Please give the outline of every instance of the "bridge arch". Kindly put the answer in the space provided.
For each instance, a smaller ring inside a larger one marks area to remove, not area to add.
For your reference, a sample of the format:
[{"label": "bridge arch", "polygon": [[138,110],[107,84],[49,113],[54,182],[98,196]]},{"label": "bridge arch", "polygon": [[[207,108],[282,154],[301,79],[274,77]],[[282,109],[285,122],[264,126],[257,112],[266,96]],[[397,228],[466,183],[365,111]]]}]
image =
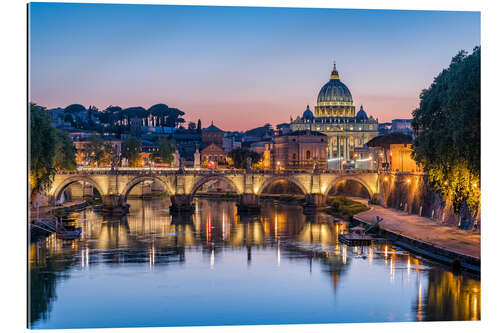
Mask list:
[{"label": "bridge arch", "polygon": [[123,189],[121,195],[123,199],[124,202],[126,202],[128,198],[128,196],[131,190],[137,185],[143,182],[150,181],[156,181],[162,184],[163,187],[168,194],[168,195],[172,195],[174,194],[169,183],[166,180],[159,177],[153,176],[138,176],[128,181],[128,182]]},{"label": "bridge arch", "polygon": [[101,197],[103,197],[105,193],[99,184],[93,179],[91,178],[92,177],[75,175],[70,177],[66,178],[57,185],[56,186],[53,191],[52,194],[55,201],[59,200],[61,195],[67,188],[69,186],[74,183],[79,182],[83,182],[91,184],[98,192]]},{"label": "bridge arch", "polygon": [[329,195],[328,194],[332,188],[333,188],[339,183],[343,181],[347,181],[348,180],[353,181],[361,185],[368,192],[370,200],[371,199],[373,199],[374,194],[370,186],[360,177],[359,177],[347,175],[345,176],[341,176],[334,179],[327,187],[324,193],[325,195]]},{"label": "bridge arch", "polygon": [[191,190],[190,195],[194,195],[198,189],[202,187],[205,184],[211,181],[217,180],[226,182],[226,183],[230,184],[231,188],[238,194],[242,194],[242,191],[239,190],[238,187],[233,180],[228,177],[224,176],[215,175],[213,176],[208,176],[197,180],[193,186]]},{"label": "bridge arch", "polygon": [[302,183],[291,177],[283,176],[277,176],[266,179],[259,188],[257,193],[255,194],[260,195],[261,195],[264,189],[265,189],[270,185],[277,181],[283,180],[291,183],[297,186],[303,193],[305,195],[309,193]]}]

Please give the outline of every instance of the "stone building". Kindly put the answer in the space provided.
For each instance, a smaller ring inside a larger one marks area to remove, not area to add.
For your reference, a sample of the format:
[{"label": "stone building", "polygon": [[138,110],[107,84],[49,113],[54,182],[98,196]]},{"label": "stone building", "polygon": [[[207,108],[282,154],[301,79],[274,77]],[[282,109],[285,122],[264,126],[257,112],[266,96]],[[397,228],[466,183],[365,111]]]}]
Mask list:
[{"label": "stone building", "polygon": [[397,132],[409,135],[413,137],[414,137],[414,134],[413,129],[411,125],[412,121],[412,119],[393,119],[392,121],[391,128],[390,132],[393,133]]},{"label": "stone building", "polygon": [[204,145],[208,145],[213,143],[219,146],[219,147],[223,147],[223,143],[224,131],[213,125],[213,121],[212,124],[208,127],[202,130],[202,142]]},{"label": "stone building", "polygon": [[201,160],[202,166],[210,167],[211,168],[216,167],[227,164],[226,158],[226,154],[222,147],[214,143],[212,143],[200,150]]},{"label": "stone building", "polygon": [[394,171],[405,172],[418,172],[422,171],[422,169],[411,156],[412,151],[411,144],[390,144],[389,157],[390,169]]},{"label": "stone building", "polygon": [[345,163],[354,163],[353,153],[355,147],[362,147],[370,140],[378,135],[378,121],[371,116],[368,116],[362,106],[356,114],[352,96],[347,86],[340,81],[338,72],[335,64],[332,73],[331,71],[330,79],[321,89],[317,98],[317,104],[314,109],[314,113],[307,107],[302,116],[291,121],[291,131],[302,131],[307,130],[320,132],[328,136],[328,169],[341,169]]},{"label": "stone building", "polygon": [[278,169],[307,169],[311,170],[315,167],[318,169],[325,169],[327,165],[326,161],[328,141],[328,136],[316,131],[305,130],[303,131],[297,131],[287,134],[275,137],[272,153],[274,162],[274,167]]}]

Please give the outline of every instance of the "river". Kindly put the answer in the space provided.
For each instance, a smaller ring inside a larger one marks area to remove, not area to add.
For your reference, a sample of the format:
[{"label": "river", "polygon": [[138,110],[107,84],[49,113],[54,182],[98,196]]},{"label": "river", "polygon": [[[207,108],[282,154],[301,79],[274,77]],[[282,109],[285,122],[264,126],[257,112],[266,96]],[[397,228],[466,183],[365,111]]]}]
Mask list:
[{"label": "river", "polygon": [[474,276],[458,273],[383,243],[365,247],[348,247],[338,242],[338,234],[348,231],[348,223],[343,221],[334,222],[331,216],[324,214],[305,216],[301,207],[269,201],[263,202],[261,213],[255,216],[239,216],[234,201],[197,198],[195,202],[196,211],[193,215],[173,217],[168,212],[168,199],[129,199],[130,213],[120,219],[107,219],[90,207],[78,214],[76,223],[83,231],[81,238],[73,241],[62,241],[53,236],[29,245],[29,293],[31,300],[29,308],[29,324],[31,328],[76,328],[211,325],[321,323],[454,320],[480,320],[480,280]]}]

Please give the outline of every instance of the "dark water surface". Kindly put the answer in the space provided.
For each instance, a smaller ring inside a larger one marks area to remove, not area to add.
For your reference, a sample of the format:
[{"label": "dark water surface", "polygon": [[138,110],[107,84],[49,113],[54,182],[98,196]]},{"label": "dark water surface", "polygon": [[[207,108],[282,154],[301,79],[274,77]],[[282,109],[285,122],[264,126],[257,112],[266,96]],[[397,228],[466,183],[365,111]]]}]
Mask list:
[{"label": "dark water surface", "polygon": [[337,235],[347,230],[347,222],[334,222],[329,215],[304,216],[302,208],[269,202],[264,203],[261,214],[253,217],[238,216],[234,201],[196,199],[196,213],[191,216],[172,218],[168,211],[168,200],[136,200],[128,200],[131,205],[130,214],[120,220],[107,220],[91,209],[81,212],[77,223],[84,230],[81,239],[73,241],[61,241],[52,236],[30,246],[30,327],[35,328],[74,328],[197,325],[316,323],[452,320],[480,320],[480,282],[470,277],[453,273],[442,267],[421,260],[402,250],[381,244],[365,247],[348,247],[338,242]]}]

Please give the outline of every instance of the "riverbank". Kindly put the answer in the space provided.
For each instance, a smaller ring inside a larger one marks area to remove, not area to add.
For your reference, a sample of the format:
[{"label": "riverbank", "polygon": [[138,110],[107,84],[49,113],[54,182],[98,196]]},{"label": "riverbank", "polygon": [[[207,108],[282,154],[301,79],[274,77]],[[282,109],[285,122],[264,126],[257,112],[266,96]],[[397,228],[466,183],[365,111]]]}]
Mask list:
[{"label": "riverbank", "polygon": [[[74,202],[67,202],[58,206],[50,206],[40,207],[38,211],[39,218],[43,218],[49,216],[53,216],[59,212],[63,213],[67,213],[72,211],[82,209],[89,205],[86,201],[76,201]],[[30,221],[37,217],[37,209],[30,209]]]},{"label": "riverbank", "polygon": [[[390,208],[385,208],[380,206],[372,205],[370,210],[356,214],[353,218],[356,221],[368,225],[372,225],[376,223],[378,216],[384,219],[378,225],[385,236],[392,240],[394,244],[401,247],[418,254],[456,267],[461,267],[479,273],[480,269],[480,234],[473,232],[459,229],[455,227],[437,224],[435,220],[415,215],[409,215],[403,211]],[[366,201],[361,199],[350,198],[363,203]]]}]

